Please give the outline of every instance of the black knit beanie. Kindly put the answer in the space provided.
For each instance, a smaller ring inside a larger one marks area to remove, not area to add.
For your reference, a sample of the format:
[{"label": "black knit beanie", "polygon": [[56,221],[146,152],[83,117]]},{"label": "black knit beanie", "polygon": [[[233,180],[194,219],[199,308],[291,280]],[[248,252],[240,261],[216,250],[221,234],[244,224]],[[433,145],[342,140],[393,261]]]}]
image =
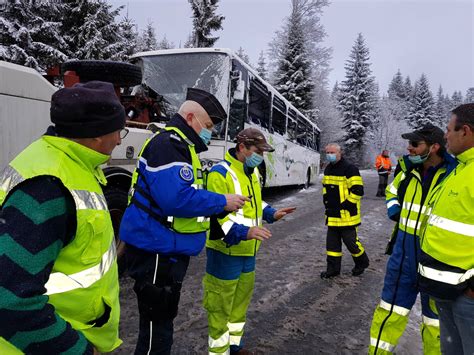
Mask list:
[{"label": "black knit beanie", "polygon": [[86,83],[78,83],[68,88],[60,89],[52,95],[50,114],[51,120],[55,125],[56,133],[60,136],[71,138],[92,138],[102,136],[121,129],[125,126],[125,111],[117,96],[111,83],[98,81],[91,81]]}]

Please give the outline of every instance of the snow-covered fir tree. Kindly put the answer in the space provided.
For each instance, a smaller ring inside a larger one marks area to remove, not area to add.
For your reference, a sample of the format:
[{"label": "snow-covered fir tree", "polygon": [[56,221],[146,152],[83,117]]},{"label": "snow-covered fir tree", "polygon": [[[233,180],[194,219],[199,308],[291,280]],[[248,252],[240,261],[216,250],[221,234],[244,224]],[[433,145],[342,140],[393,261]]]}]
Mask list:
[{"label": "snow-covered fir tree", "polygon": [[463,104],[463,99],[461,91],[454,91],[452,96],[451,99],[451,106],[452,104],[451,110],[457,107],[462,104]]},{"label": "snow-covered fir tree", "polygon": [[250,59],[248,55],[246,53],[244,49],[240,46],[236,53],[246,64],[251,65],[250,63]]},{"label": "snow-covered fir tree", "polygon": [[429,87],[429,83],[427,78],[425,74],[422,74],[419,80],[416,81],[414,90],[414,94],[412,99],[410,103],[410,107],[409,112],[407,118],[407,123],[413,128],[417,129],[427,124],[436,124],[437,119],[434,110],[434,103],[433,96]]},{"label": "snow-covered fir tree", "polygon": [[120,41],[118,47],[118,51],[110,58],[113,60],[126,61],[132,55],[137,52],[138,41],[138,37],[137,26],[135,22],[130,18],[129,18],[127,14],[119,24]]},{"label": "snow-covered fir tree", "polygon": [[31,67],[43,73],[48,68],[64,61],[67,59],[67,44],[64,40],[61,31],[61,5],[54,2],[23,0],[8,0],[3,5],[2,11],[0,14],[0,59],[10,62]]},{"label": "snow-covered fir tree", "polygon": [[211,36],[212,31],[222,30],[222,23],[225,17],[216,13],[217,11],[219,0],[189,0],[193,14],[193,29],[194,47],[212,47],[219,38],[215,36]]},{"label": "snow-covered fir tree", "polygon": [[64,20],[62,23],[62,29],[65,39],[68,44],[68,56],[72,59],[110,59],[116,57],[117,53],[123,50],[122,46],[124,40],[121,35],[121,31],[120,24],[115,21],[124,7],[124,5],[112,10],[112,5],[108,4],[105,0],[82,0],[84,1],[68,2],[64,7]]},{"label": "snow-covered fir tree", "polygon": [[369,50],[361,33],[359,33],[348,59],[345,64],[346,78],[340,85],[339,108],[343,117],[344,127],[344,139],[345,155],[355,163],[359,162],[364,152],[364,141],[366,133],[370,124],[370,119],[373,113],[372,100],[372,96],[374,89],[369,60],[370,58]]},{"label": "snow-covered fir tree", "polygon": [[[310,76],[306,76],[304,82],[310,81],[312,88],[312,104],[307,106],[312,107],[305,112],[316,119],[321,105],[325,104],[324,99],[328,84],[327,80],[330,69],[330,62],[332,49],[321,45],[327,35],[321,22],[324,8],[329,5],[329,0],[292,0],[291,14],[285,20],[281,30],[277,31],[273,39],[269,44],[270,72],[268,76],[271,81],[275,83],[281,81],[285,67],[290,67],[291,62],[296,61],[303,61],[306,68],[308,63],[310,68],[303,71]],[[288,49],[289,45],[293,46],[298,41],[300,41],[304,50],[304,56],[291,58],[290,64],[284,62],[288,60]],[[300,72],[296,71],[299,74],[293,77],[301,83]],[[290,33],[298,33],[299,38],[291,38]],[[298,18],[298,24],[293,20]],[[290,82],[293,78],[289,74]]]},{"label": "snow-covered fir tree", "polygon": [[465,99],[464,103],[474,103],[474,87],[470,87],[472,88],[467,89],[465,97]]},{"label": "snow-covered fir tree", "polygon": [[446,103],[445,96],[443,92],[442,86],[440,85],[437,92],[436,101],[434,109],[436,120],[435,124],[441,128],[444,129],[447,123],[447,119],[449,111],[449,109]]},{"label": "snow-covered fir tree", "polygon": [[185,42],[183,46],[185,48],[193,48],[194,46],[194,42],[195,42],[194,38],[192,34],[189,34],[188,37]]},{"label": "snow-covered fir tree", "polygon": [[288,28],[285,45],[281,49],[279,60],[278,69],[275,75],[275,87],[284,97],[310,117],[314,115],[312,111],[313,107],[313,90],[314,86],[311,75],[311,65],[306,46],[303,22],[303,13],[300,7],[298,0],[292,0],[293,9],[288,21]]},{"label": "snow-covered fir tree", "polygon": [[149,20],[145,28],[142,32],[141,36],[139,37],[138,48],[139,51],[148,51],[157,50],[158,48],[158,42],[157,40],[155,28],[152,21],[150,20]]},{"label": "snow-covered fir tree", "polygon": [[388,98],[392,99],[396,99],[405,100],[407,96],[405,91],[405,87],[402,75],[399,69],[396,74],[394,76],[390,84],[389,83],[388,94]]},{"label": "snow-covered fir tree", "polygon": [[264,52],[263,49],[260,53],[257,64],[257,68],[256,69],[258,73],[262,78],[266,80],[268,75],[267,74],[267,64],[265,58]]},{"label": "snow-covered fir tree", "polygon": [[406,97],[406,101],[411,101],[412,98],[414,93],[414,89],[411,83],[410,77],[408,76],[407,76],[404,82],[404,89]]},{"label": "snow-covered fir tree", "polygon": [[174,43],[169,41],[166,36],[165,34],[164,36],[160,42],[158,44],[158,49],[171,49],[175,48],[175,47]]}]

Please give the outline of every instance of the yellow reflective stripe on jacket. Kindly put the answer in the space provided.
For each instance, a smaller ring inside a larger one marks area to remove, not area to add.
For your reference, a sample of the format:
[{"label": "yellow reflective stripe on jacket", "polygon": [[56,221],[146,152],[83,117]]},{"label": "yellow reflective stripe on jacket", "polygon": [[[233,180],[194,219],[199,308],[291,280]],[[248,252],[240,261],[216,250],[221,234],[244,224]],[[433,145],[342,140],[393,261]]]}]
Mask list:
[{"label": "yellow reflective stripe on jacket", "polygon": [[347,178],[348,183],[348,187],[351,188],[352,186],[359,185],[363,186],[363,181],[361,176],[353,176],[349,178]]},{"label": "yellow reflective stripe on jacket", "polygon": [[6,197],[12,188],[22,182],[24,179],[14,168],[9,165],[3,170],[2,175],[2,179],[0,182],[0,205],[2,205]]},{"label": "yellow reflective stripe on jacket", "polygon": [[474,268],[468,270],[464,273],[459,273],[447,271],[443,271],[436,269],[432,268],[419,264],[418,269],[419,274],[427,278],[437,281],[453,285],[457,285],[462,283],[468,280],[472,277],[474,277]]},{"label": "yellow reflective stripe on jacket", "polygon": [[470,237],[474,237],[474,225],[460,222],[443,217],[436,215],[432,214],[429,216],[428,223],[430,225],[442,229],[446,231]]},{"label": "yellow reflective stripe on jacket", "polygon": [[96,210],[108,210],[107,203],[105,199],[104,195],[99,194],[94,192],[90,192],[85,190],[69,190],[76,204],[76,209],[79,210],[95,209]]},{"label": "yellow reflective stripe on jacket", "polygon": [[116,258],[116,248],[115,243],[112,243],[107,251],[103,255],[100,263],[92,267],[73,274],[68,275],[60,272],[54,272],[50,274],[48,281],[45,285],[46,290],[45,295],[49,295],[61,293],[81,288],[86,288],[101,279],[109,270],[113,264]]}]

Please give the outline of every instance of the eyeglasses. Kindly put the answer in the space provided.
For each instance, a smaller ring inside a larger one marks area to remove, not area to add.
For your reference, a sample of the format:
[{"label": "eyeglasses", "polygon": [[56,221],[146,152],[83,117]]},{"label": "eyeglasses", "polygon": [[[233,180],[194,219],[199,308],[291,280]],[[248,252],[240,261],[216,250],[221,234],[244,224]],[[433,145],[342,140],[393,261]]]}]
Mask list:
[{"label": "eyeglasses", "polygon": [[129,131],[127,128],[122,128],[124,129],[120,130],[120,139],[123,139],[128,135]]},{"label": "eyeglasses", "polygon": [[427,144],[423,141],[409,141],[409,146],[410,144],[413,148],[417,148],[419,145],[423,144]]}]

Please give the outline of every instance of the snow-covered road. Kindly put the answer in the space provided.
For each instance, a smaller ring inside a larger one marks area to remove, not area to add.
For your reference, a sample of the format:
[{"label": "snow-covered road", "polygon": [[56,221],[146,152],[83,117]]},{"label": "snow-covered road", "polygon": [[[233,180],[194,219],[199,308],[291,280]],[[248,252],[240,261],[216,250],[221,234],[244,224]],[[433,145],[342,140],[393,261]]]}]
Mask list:
[{"label": "snow-covered road", "polygon": [[[319,275],[326,267],[325,244],[326,233],[320,183],[314,185],[307,190],[295,189],[278,189],[267,191],[264,199],[275,207],[297,206],[296,212],[269,227],[273,233],[272,239],[263,244],[257,257],[256,286],[252,303],[249,309],[244,340],[247,347],[262,354],[278,353],[285,354],[366,354],[369,341],[369,330],[373,311],[380,297],[387,257],[384,253],[385,247],[393,225],[386,216],[384,199],[375,197],[378,179],[374,171],[361,171],[366,189],[362,204],[362,224],[359,228],[359,237],[367,251],[371,265],[361,277],[353,277],[350,273],[353,263],[349,252],[343,248],[342,275],[332,280],[321,280]],[[205,252],[193,259],[184,282],[179,314],[175,322],[175,338],[172,354],[204,354],[207,350],[207,324],[206,315],[202,307],[202,279],[205,269]],[[133,354],[138,325],[137,307],[130,279],[123,279],[122,284],[122,310],[121,333],[124,343],[114,354]],[[405,334],[397,348],[397,354],[423,354],[419,333],[420,308],[416,304]]]}]

